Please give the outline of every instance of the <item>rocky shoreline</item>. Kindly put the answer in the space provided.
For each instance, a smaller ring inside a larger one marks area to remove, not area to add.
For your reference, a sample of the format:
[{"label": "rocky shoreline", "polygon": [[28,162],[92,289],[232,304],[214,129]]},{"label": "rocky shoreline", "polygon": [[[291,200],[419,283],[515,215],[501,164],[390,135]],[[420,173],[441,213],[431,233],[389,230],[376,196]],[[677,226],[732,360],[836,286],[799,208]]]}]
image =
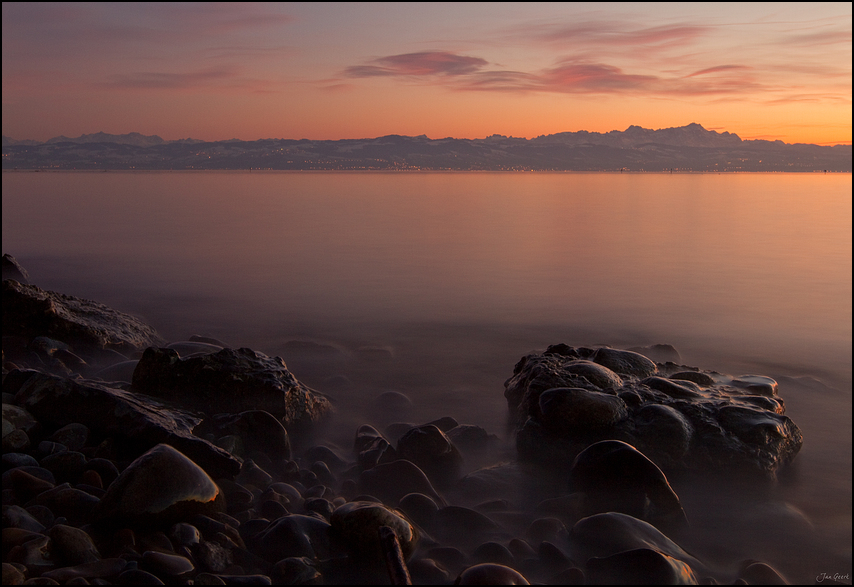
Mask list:
[{"label": "rocky shoreline", "polygon": [[[689,554],[677,544],[692,518],[667,478],[709,472],[769,483],[797,455],[804,438],[788,416],[774,380],[760,376],[734,377],[680,365],[677,351],[665,345],[645,349],[577,348],[559,344],[521,358],[504,387],[518,455],[463,475],[463,461],[488,454],[497,439],[485,429],[446,417],[419,425],[393,424],[381,431],[366,423],[356,429],[349,452],[323,444],[323,430],[336,424],[334,400],[298,381],[281,358],[200,336],[169,343],[138,319],[93,302],[30,286],[26,271],[7,255],[3,256],[3,584],[389,584],[603,584],[649,582],[660,584],[763,583],[786,580],[770,565],[749,559],[737,568],[720,569]],[[537,500],[534,508],[512,499],[518,493]]]}]

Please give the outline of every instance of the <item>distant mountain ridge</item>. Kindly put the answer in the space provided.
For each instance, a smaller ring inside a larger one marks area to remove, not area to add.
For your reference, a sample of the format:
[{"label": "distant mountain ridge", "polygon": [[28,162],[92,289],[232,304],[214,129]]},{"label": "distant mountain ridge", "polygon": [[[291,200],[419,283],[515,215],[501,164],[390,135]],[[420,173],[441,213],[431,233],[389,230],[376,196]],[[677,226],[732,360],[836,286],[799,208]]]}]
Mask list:
[{"label": "distant mountain ridge", "polygon": [[320,140],[266,139],[254,141],[229,140],[210,142],[194,139],[167,141],[156,135],[146,136],[139,133],[116,135],[101,132],[73,138],[59,136],[42,143],[34,141],[16,141],[3,135],[3,169],[344,169],[507,170],[626,171],[851,171],[851,145],[824,146],[760,140],[742,140],[737,134],[708,130],[696,122],[685,126],[653,130],[632,125],[624,131],[602,133],[583,131],[558,133],[529,139],[494,135],[481,139],[430,138],[390,135],[369,139]]}]

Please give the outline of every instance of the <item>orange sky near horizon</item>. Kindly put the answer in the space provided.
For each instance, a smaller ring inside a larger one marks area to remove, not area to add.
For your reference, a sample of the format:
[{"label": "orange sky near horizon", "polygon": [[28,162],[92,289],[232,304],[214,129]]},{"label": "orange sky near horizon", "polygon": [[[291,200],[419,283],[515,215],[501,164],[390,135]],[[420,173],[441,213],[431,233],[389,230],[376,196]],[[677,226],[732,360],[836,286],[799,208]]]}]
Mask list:
[{"label": "orange sky near horizon", "polygon": [[698,123],[710,130],[735,132],[742,138],[826,144],[851,144],[851,3],[340,3],[3,3],[2,134],[15,139],[43,139],[99,132],[156,134],[168,140],[189,137],[206,140],[277,138],[344,139],[399,134],[478,139],[495,133],[529,138],[566,131],[608,132],[634,125],[657,129]]}]

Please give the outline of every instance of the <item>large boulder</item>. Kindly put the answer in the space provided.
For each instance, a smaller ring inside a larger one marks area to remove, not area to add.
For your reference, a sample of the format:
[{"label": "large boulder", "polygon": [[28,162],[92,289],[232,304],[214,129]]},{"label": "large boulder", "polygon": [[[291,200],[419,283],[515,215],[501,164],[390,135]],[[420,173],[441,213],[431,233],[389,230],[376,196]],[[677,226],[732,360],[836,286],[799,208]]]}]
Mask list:
[{"label": "large boulder", "polygon": [[112,350],[129,356],[150,346],[163,345],[164,341],[153,328],[134,317],[115,310],[97,302],[46,290],[9,279],[4,279],[2,292],[3,336],[22,337],[28,341],[38,337],[48,337],[68,344],[74,352],[86,358],[100,351]]},{"label": "large boulder", "polygon": [[[562,462],[568,466],[581,451],[592,443],[604,440],[621,440],[635,447],[664,469],[707,469],[757,472],[770,478],[796,456],[804,440],[796,424],[784,414],[786,405],[777,394],[777,384],[770,378],[752,375],[734,378],[716,374],[712,375],[671,363],[657,364],[637,353],[607,348],[596,350],[554,344],[544,352],[530,354],[522,358],[505,384],[510,420],[516,424],[516,444],[521,459],[547,463]],[[598,371],[590,368],[594,361]]]},{"label": "large boulder", "polygon": [[25,409],[45,426],[59,427],[74,423],[83,424],[96,434],[113,438],[120,458],[132,459],[160,443],[170,445],[190,458],[214,478],[235,476],[240,471],[240,462],[225,451],[194,435],[193,431],[203,418],[197,414],[170,406],[151,397],[109,387],[99,382],[69,379],[36,371],[13,370],[5,377],[3,390],[15,394],[15,403]]},{"label": "large boulder", "polygon": [[329,399],[322,394],[309,388],[297,380],[280,357],[271,357],[247,348],[233,349],[227,348],[215,353],[182,358],[172,349],[151,347],[144,352],[133,374],[133,389],[154,396],[163,398],[209,414],[224,412],[234,413],[250,410],[263,410],[279,418],[289,432],[307,431],[327,417],[332,409]]}]

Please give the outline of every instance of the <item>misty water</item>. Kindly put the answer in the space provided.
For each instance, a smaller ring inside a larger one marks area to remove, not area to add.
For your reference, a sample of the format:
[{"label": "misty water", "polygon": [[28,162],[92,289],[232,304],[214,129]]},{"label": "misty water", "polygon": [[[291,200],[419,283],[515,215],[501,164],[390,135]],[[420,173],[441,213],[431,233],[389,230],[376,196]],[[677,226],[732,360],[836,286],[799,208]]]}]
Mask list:
[{"label": "misty water", "polygon": [[[693,527],[683,545],[712,566],[729,571],[751,557],[773,563],[796,582],[851,573],[852,243],[851,174],[692,174],[181,172],[37,173],[3,172],[3,252],[14,255],[40,287],[95,300],[143,318],[172,342],[198,333],[281,357],[300,380],[332,397],[338,411],[324,441],[349,450],[357,425],[368,422],[381,429],[395,419],[419,424],[446,415],[501,436],[504,458],[514,458],[503,385],[521,355],[560,342],[575,346],[609,345],[624,348],[668,342],[678,350],[684,364],[736,375],[752,373],[776,378],[789,415],[804,431],[804,447],[777,484],[742,487],[712,480],[673,479]],[[386,390],[405,393],[415,405],[410,413],[390,414],[372,401]]]}]

